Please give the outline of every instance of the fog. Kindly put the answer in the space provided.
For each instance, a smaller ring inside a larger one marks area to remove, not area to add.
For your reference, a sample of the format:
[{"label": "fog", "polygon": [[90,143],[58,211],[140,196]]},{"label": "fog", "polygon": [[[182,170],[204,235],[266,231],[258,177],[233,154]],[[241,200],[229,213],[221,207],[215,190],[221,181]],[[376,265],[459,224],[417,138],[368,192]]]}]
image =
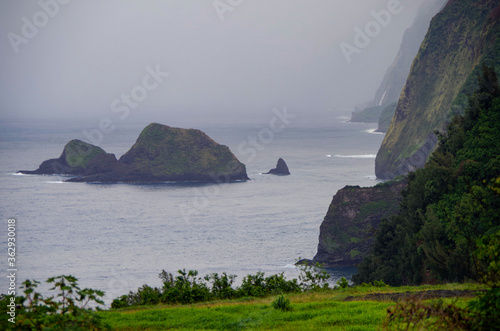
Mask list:
[{"label": "fog", "polygon": [[[272,109],[285,107],[304,122],[323,122],[328,119],[349,115],[354,106],[372,98],[387,69],[394,59],[406,28],[410,26],[423,0],[166,0],[48,0],[32,1],[25,0],[0,2],[0,120],[81,120],[98,121],[103,118],[126,122],[149,121],[190,126],[226,123],[240,124],[266,122],[272,114]],[[364,37],[356,36],[363,30]]]}]

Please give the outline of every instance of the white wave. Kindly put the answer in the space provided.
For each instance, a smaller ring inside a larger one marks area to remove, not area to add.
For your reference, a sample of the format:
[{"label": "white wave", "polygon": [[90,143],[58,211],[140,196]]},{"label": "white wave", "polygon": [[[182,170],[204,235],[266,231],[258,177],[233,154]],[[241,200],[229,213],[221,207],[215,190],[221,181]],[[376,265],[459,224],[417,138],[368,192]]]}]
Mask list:
[{"label": "white wave", "polygon": [[327,154],[329,155],[325,155],[325,157],[330,158],[333,156],[331,155]]},{"label": "white wave", "polygon": [[377,177],[374,175],[367,175],[369,176],[364,176],[364,178],[366,178],[370,180],[377,180]]},{"label": "white wave", "polygon": [[63,181],[46,181],[46,183],[55,184],[61,184],[66,182]]},{"label": "white wave", "polygon": [[361,155],[335,155],[335,157],[344,158],[356,158],[367,159],[376,158],[376,154],[365,154]]},{"label": "white wave", "polygon": [[375,131],[378,129],[370,129],[362,131],[367,133],[374,134],[380,134],[384,135],[386,133],[380,132]]},{"label": "white wave", "polygon": [[296,265],[292,264],[288,264],[284,266],[284,268],[289,269],[293,269],[297,268]]}]

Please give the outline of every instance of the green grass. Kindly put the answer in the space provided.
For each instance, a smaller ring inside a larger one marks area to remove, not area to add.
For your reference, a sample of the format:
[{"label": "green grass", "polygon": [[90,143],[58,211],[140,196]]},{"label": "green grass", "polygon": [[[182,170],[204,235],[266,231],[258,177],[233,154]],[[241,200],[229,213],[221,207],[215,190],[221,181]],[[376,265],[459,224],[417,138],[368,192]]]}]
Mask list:
[{"label": "green grass", "polygon": [[[371,293],[384,293],[443,289],[466,290],[476,290],[481,287],[476,284],[446,284],[435,286],[428,285],[415,287],[378,287],[370,286],[331,290],[325,292],[293,294],[287,295],[291,302],[292,311],[282,311],[273,308],[272,303],[276,297],[270,297],[261,299],[249,298],[212,302],[202,304],[167,306],[163,305],[134,307],[116,310],[103,311],[98,314],[115,330],[163,330],[168,329],[191,330],[232,330],[255,329],[290,330],[318,329],[341,330],[378,330],[386,316],[387,308],[394,305],[394,302],[354,301],[346,302],[342,301],[349,296],[361,296]],[[467,301],[471,299],[458,299],[459,303]]]},{"label": "green grass", "polygon": [[167,308],[152,307],[146,310],[132,311],[119,311],[102,313],[106,321],[116,329],[125,330],[162,330],[170,328],[182,329],[213,330],[235,330],[256,328],[261,329],[282,329],[286,330],[305,329],[333,328],[353,330],[376,330],[381,323],[388,307],[393,304],[386,302],[318,302],[296,303],[291,299],[292,311],[283,311],[275,309],[269,304],[242,304],[203,306],[199,306]]}]

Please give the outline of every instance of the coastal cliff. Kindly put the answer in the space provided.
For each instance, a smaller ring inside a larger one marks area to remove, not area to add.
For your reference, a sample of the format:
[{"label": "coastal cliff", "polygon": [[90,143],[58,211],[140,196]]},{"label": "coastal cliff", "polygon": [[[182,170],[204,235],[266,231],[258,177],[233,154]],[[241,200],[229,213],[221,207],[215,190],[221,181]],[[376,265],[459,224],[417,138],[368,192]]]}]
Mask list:
[{"label": "coastal cliff", "polygon": [[333,198],[326,215],[320,227],[320,231],[318,249],[313,261],[336,267],[354,266],[361,262],[371,251],[378,226],[381,220],[397,213],[401,192],[406,186],[405,181],[383,183],[374,187],[362,188],[358,186],[347,186],[337,192]]},{"label": "coastal cliff", "polygon": [[413,63],[407,80],[400,97],[395,113],[376,158],[376,176],[382,179],[390,179],[422,167],[437,143],[434,131],[443,131],[453,114],[462,114],[467,105],[468,97],[477,86],[476,80],[481,70],[483,62],[500,67],[500,4],[494,0],[480,1],[464,0],[462,1],[449,1],[442,11],[433,18],[428,32]]},{"label": "coastal cliff", "polygon": [[428,0],[422,4],[412,25],[405,31],[400,48],[394,61],[387,71],[382,82],[376,92],[373,103],[378,106],[386,107],[392,103],[397,102],[407,79],[413,60],[418,52],[421,44],[424,39],[429,27],[432,18],[442,9],[447,0]]},{"label": "coastal cliff", "polygon": [[430,22],[433,16],[441,10],[446,2],[446,0],[427,0],[420,7],[413,23],[405,32],[398,52],[393,62],[386,72],[381,83],[378,88],[373,99],[366,105],[352,114],[351,122],[371,122],[375,123],[379,122],[378,132],[386,132],[387,128],[394,113],[395,107],[387,107],[394,103],[397,103],[409,73],[411,65],[428,30]]},{"label": "coastal cliff", "polygon": [[[500,70],[500,2],[491,0],[480,1],[464,0],[450,0],[442,10],[432,20],[427,34],[414,60],[405,85],[402,91],[386,135],[377,155],[375,167],[377,177],[383,179],[392,179],[397,176],[407,174],[424,166],[438,142],[435,132],[445,132],[447,125],[455,114],[463,114],[469,102],[469,98],[478,88],[478,77],[484,70],[483,64]],[[346,266],[355,265],[371,252],[371,248],[381,218],[386,218],[396,212],[403,187],[394,186],[383,194],[380,187],[369,188],[347,187],[339,191],[333,199],[327,214],[321,226],[318,250],[314,260],[330,266]],[[494,90],[494,86],[484,85],[483,89]]]}]

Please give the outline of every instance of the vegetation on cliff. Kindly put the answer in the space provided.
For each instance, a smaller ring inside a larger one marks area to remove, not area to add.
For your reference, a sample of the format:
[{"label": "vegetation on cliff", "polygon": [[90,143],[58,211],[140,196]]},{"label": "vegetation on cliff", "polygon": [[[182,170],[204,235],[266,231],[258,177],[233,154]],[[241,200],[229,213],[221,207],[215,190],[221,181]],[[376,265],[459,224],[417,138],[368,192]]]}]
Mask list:
[{"label": "vegetation on cliff", "polygon": [[119,159],[120,163],[127,165],[129,176],[133,178],[135,174],[146,174],[152,178],[156,178],[160,180],[189,180],[212,181],[247,180],[245,166],[232,154],[228,147],[217,143],[200,130],[175,128],[159,124],[152,123],[144,129],[131,149]]},{"label": "vegetation on cliff", "polygon": [[500,69],[500,6],[497,1],[492,0],[482,1],[464,0],[462,1],[450,1],[442,11],[433,18],[428,32],[415,59],[398,103],[395,115],[390,125],[376,159],[376,173],[379,178],[390,179],[397,175],[405,174],[422,166],[436,142],[432,137],[434,130],[442,130],[454,114],[463,114],[467,104],[467,97],[477,88],[476,79],[481,70],[481,63],[485,62]]},{"label": "vegetation on cliff", "polygon": [[28,174],[65,174],[78,176],[67,180],[74,182],[151,182],[174,181],[227,182],[248,179],[245,166],[232,153],[228,147],[217,143],[200,130],[175,128],[155,123],[149,125],[144,129],[131,149],[117,161],[115,155],[107,153],[99,147],[77,140],[70,141],[65,147],[61,156],[57,159],[51,159],[43,162],[36,171],[19,171]]},{"label": "vegetation on cliff", "polygon": [[395,102],[385,107],[380,116],[378,120],[378,125],[377,132],[381,132],[385,133],[389,127],[396,110],[397,106],[397,102]]},{"label": "vegetation on cliff", "polygon": [[398,208],[401,191],[406,187],[405,181],[395,181],[373,187],[363,188],[356,186],[347,186],[337,192],[333,198],[326,215],[321,225],[317,253],[312,261],[322,263],[328,266],[354,266],[361,262],[372,250],[376,231],[381,220],[395,214]]},{"label": "vegetation on cliff", "polygon": [[377,123],[385,107],[381,106],[373,106],[361,110],[357,110],[351,113],[351,122],[373,123]]},{"label": "vegetation on cliff", "polygon": [[[485,252],[493,250],[499,251],[500,225],[500,196],[498,190],[498,183],[500,176],[500,91],[497,78],[493,67],[484,66],[482,75],[479,79],[479,88],[469,101],[470,105],[464,115],[456,115],[448,127],[446,133],[439,133],[439,145],[424,168],[410,174],[408,178],[408,188],[404,193],[398,214],[381,223],[372,255],[360,265],[358,274],[352,279],[357,283],[368,282],[379,278],[390,285],[415,284],[433,280],[445,282],[471,280],[481,280],[488,272],[491,262],[495,265],[499,263],[498,254],[494,255]],[[499,278],[496,273],[497,287]]]},{"label": "vegetation on cliff", "polygon": [[98,165],[105,160],[108,162],[116,162],[116,159],[113,154],[108,154],[100,147],[75,139],[66,144],[60,157],[56,159],[47,160],[42,163],[37,170],[32,171],[22,170],[18,172],[29,174],[56,174],[79,175],[96,173],[101,167]]},{"label": "vegetation on cliff", "polygon": [[[411,27],[406,30],[403,36],[402,42],[397,55],[390,67],[388,69],[382,81],[375,94],[374,99],[370,102],[368,107],[357,110],[352,113],[351,121],[356,122],[377,123],[387,107],[398,100],[407,78],[414,58],[418,51],[428,29],[432,17],[441,10],[447,0],[427,0],[421,6]],[[379,126],[379,132],[385,132],[387,128],[383,129]],[[389,126],[390,118],[384,120]],[[391,118],[394,113],[392,110]]]}]

